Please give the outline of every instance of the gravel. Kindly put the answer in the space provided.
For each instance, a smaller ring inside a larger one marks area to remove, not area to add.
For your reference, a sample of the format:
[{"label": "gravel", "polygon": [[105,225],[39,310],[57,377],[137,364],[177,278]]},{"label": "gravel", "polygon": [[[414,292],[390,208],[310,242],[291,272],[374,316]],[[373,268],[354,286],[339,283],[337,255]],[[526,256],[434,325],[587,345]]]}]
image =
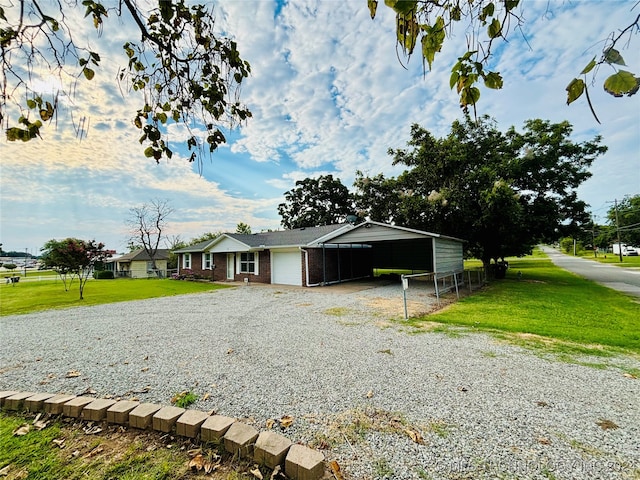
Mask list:
[{"label": "gravel", "polygon": [[[347,479],[413,479],[506,478],[611,479],[638,478],[640,471],[640,381],[623,372],[640,368],[638,357],[583,358],[573,363],[502,342],[486,334],[450,328],[419,334],[402,320],[402,289],[396,284],[362,289],[346,286],[305,289],[279,286],[251,285],[199,294],[1,317],[0,390],[85,394],[169,404],[172,395],[184,390],[194,391],[201,399],[191,407],[240,418],[264,430],[267,420],[292,415],[295,423],[283,432],[291,439],[321,449],[327,459],[337,461]],[[410,287],[410,300],[422,304],[434,302],[424,284]],[[589,362],[609,366],[595,369]]]}]

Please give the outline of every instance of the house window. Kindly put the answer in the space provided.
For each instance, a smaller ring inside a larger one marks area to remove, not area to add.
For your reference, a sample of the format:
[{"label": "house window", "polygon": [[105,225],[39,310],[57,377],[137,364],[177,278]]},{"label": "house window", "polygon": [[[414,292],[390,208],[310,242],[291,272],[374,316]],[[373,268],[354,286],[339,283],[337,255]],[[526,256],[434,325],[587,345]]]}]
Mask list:
[{"label": "house window", "polygon": [[183,268],[188,269],[192,268],[191,267],[191,255],[190,253],[187,253],[183,254]]},{"label": "house window", "polygon": [[248,273],[257,274],[258,270],[257,266],[258,254],[254,252],[245,252],[240,254],[240,273]]},{"label": "house window", "polygon": [[203,270],[207,270],[212,268],[212,259],[211,261],[212,254],[210,253],[204,253],[203,256],[202,266]]}]

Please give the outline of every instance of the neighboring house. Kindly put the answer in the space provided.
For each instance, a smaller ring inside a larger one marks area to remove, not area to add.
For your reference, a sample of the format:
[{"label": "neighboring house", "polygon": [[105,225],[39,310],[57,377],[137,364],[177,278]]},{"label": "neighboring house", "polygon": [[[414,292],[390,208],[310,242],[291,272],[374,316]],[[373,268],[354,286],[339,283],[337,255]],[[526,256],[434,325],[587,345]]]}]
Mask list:
[{"label": "neighboring house", "polygon": [[226,233],[216,238],[174,251],[179,257],[178,267],[179,273],[187,273],[217,281],[235,281],[310,286],[323,285],[372,276],[375,268],[392,268],[426,272],[450,272],[463,270],[463,241],[459,239],[377,222],[367,221],[358,225],[342,224],[249,234]]},{"label": "neighboring house", "polygon": [[113,271],[115,277],[143,278],[158,277],[163,278],[167,276],[167,265],[170,251],[167,249],[158,249],[155,256],[157,271],[153,271],[153,262],[147,252],[142,248],[121,256],[109,259],[106,263],[106,269]]}]

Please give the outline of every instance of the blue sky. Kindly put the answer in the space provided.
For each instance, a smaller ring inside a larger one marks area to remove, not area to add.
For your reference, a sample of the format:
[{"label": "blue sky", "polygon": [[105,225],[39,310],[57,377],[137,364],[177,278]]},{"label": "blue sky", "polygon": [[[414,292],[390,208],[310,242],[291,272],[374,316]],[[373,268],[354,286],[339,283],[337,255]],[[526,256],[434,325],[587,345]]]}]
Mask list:
[{"label": "blue sky", "polygon": [[[432,71],[423,76],[421,60],[415,56],[404,69],[396,57],[393,12],[381,1],[377,18],[371,21],[365,0],[299,0],[278,3],[267,0],[245,0],[241,2],[216,2],[217,27],[235,37],[242,55],[252,65],[252,73],[241,93],[254,115],[246,125],[227,135],[229,143],[204,162],[202,176],[183,151],[159,165],[144,157],[132,119],[138,104],[123,96],[114,81],[118,68],[127,62],[121,47],[133,30],[129,24],[113,17],[107,21],[102,38],[95,35],[87,21],[71,15],[70,22],[86,35],[88,45],[101,53],[103,65],[88,88],[79,87],[74,98],[63,98],[60,104],[77,118],[86,117],[90,126],[87,137],[80,142],[63,114],[43,132],[44,139],[18,145],[0,139],[0,240],[5,250],[37,252],[48,239],[74,237],[105,242],[108,248],[124,251],[129,237],[125,223],[129,210],[155,198],[168,200],[176,211],[169,220],[169,235],[188,240],[205,232],[233,231],[240,221],[250,225],[254,232],[281,226],[276,207],[298,179],[331,173],[351,188],[356,170],[371,174],[397,175],[386,150],[405,147],[412,123],[418,123],[439,137],[447,134],[453,121],[462,117],[455,92],[449,89],[449,71],[466,44],[463,32],[456,32],[436,58]],[[478,112],[495,117],[501,130],[513,125],[520,129],[526,119],[569,120],[574,126],[574,141],[587,141],[599,133],[610,150],[592,166],[593,176],[578,191],[601,223],[614,199],[640,193],[640,96],[616,99],[603,92],[599,84],[590,89],[602,126],[596,123],[582,99],[567,107],[564,88],[599,51],[606,36],[631,22],[639,12],[634,1],[597,1],[523,0],[520,13],[526,21],[521,32],[512,33],[508,42],[495,51],[494,60],[506,82],[501,91],[483,90]],[[631,72],[640,72],[640,41],[636,37],[623,55]],[[45,92],[55,90],[58,80],[48,75],[37,79]],[[171,136],[179,140],[185,133],[172,127]],[[609,71],[603,66],[598,77],[601,83]]]}]

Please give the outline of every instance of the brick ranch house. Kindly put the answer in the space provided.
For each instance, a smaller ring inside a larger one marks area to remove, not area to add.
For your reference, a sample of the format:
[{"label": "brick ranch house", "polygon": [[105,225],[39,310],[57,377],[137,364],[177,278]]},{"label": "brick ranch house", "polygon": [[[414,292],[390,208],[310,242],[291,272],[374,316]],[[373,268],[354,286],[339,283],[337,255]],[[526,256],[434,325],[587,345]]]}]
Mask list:
[{"label": "brick ranch house", "polygon": [[295,285],[309,287],[341,282],[373,276],[374,268],[392,268],[439,273],[463,270],[463,241],[457,238],[370,221],[355,225],[348,223],[251,234],[226,233],[216,238],[174,251],[178,256],[178,274],[187,272],[216,281],[232,281]]}]

